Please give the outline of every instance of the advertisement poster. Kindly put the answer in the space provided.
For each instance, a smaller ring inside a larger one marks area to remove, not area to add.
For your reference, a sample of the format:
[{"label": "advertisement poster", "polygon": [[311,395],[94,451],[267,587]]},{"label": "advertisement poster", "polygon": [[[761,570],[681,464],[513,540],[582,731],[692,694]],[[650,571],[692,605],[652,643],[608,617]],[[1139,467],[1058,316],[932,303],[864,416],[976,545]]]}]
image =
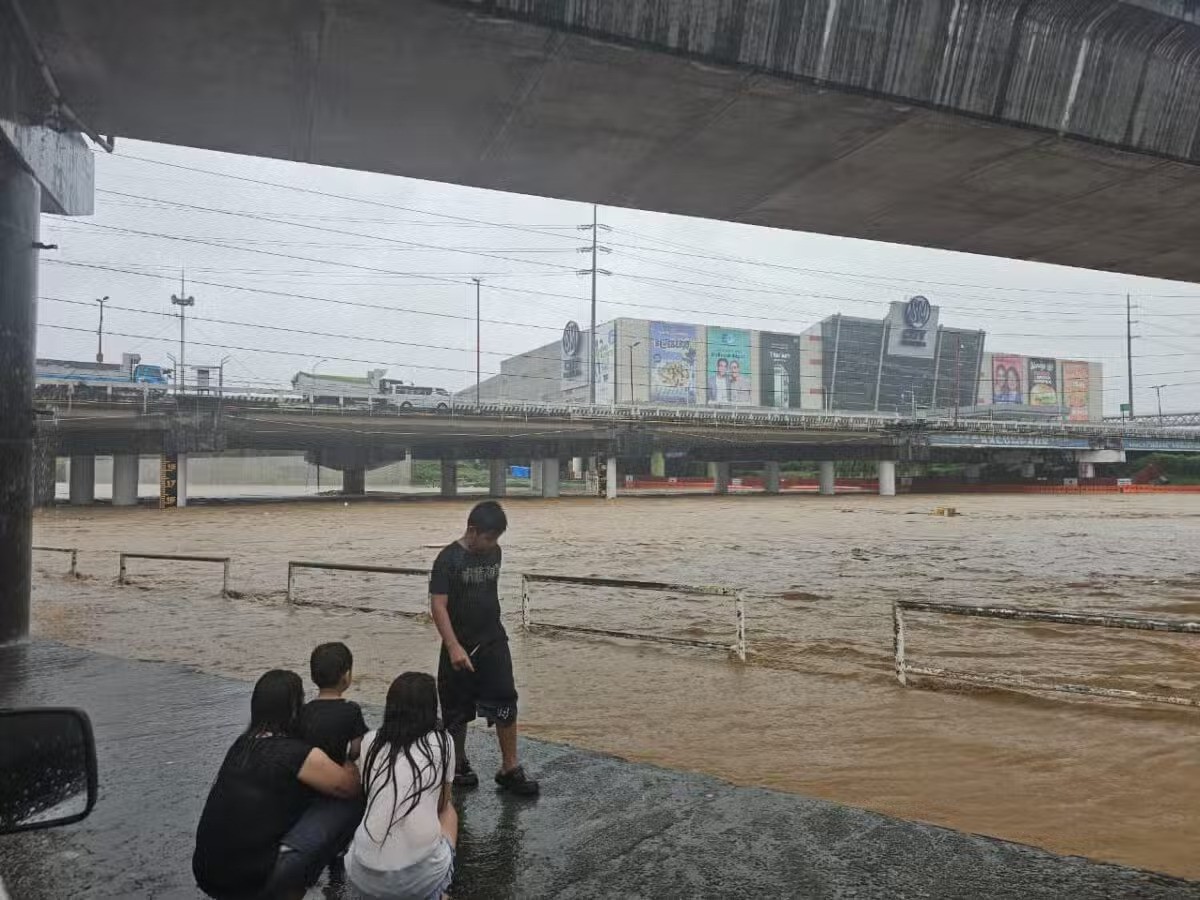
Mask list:
[{"label": "advertisement poster", "polygon": [[1051,408],[1059,408],[1059,398],[1057,380],[1057,361],[1053,359],[1041,358],[1029,358],[1028,365],[1029,404],[1034,407]]},{"label": "advertisement poster", "polygon": [[585,334],[576,322],[570,321],[565,326],[560,340],[561,354],[561,385],[565,392],[588,384],[587,362],[588,358],[588,343],[585,339]]},{"label": "advertisement poster", "polygon": [[932,305],[928,298],[919,295],[902,302],[892,302],[887,320],[888,332],[888,355],[914,358],[933,359],[936,348],[940,308]]},{"label": "advertisement poster", "polygon": [[696,366],[698,336],[696,326],[671,323],[650,322],[650,399],[652,403],[683,404],[696,404],[697,386]]},{"label": "advertisement poster", "polygon": [[1089,399],[1090,377],[1089,364],[1085,362],[1063,362],[1063,374],[1064,390],[1069,422],[1084,422],[1089,421]]},{"label": "advertisement poster", "polygon": [[795,335],[760,333],[761,347],[760,401],[763,406],[780,409],[800,408],[800,338]]},{"label": "advertisement poster", "polygon": [[1023,374],[1025,367],[1023,357],[1009,355],[992,355],[992,404],[1024,404]]},{"label": "advertisement poster", "polygon": [[706,400],[708,404],[727,405],[748,405],[752,403],[752,370],[750,332],[744,330],[709,327],[707,334]]},{"label": "advertisement poster", "polygon": [[616,343],[616,329],[615,324],[597,327],[596,340],[595,379],[597,404],[610,405],[615,402],[615,377],[614,358]]}]

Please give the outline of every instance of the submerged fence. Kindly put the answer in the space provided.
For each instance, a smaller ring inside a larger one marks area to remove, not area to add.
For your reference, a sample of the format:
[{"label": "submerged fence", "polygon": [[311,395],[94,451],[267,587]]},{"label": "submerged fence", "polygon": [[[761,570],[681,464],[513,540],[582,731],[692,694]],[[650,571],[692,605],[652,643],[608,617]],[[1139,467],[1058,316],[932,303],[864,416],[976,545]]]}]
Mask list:
[{"label": "submerged fence", "polygon": [[287,579],[287,600],[290,604],[349,610],[359,612],[378,612],[418,619],[427,617],[424,612],[391,609],[314,601],[300,601],[297,597],[295,587],[295,571],[301,569],[356,572],[428,577],[430,573],[428,569],[357,564],[308,561],[289,561]]},{"label": "submerged fence", "polygon": [[64,548],[44,546],[33,546],[32,551],[62,554],[69,554],[69,573],[71,576],[78,577],[77,565],[78,555],[78,548]]},{"label": "submerged fence", "polygon": [[120,552],[119,559],[118,584],[127,584],[127,559],[139,559],[221,564],[223,568],[222,587],[221,592],[223,596],[229,596],[230,557],[223,556],[130,552]]},{"label": "submerged fence", "polygon": [[[744,593],[735,589],[717,586],[702,586],[621,579],[568,576],[526,573],[522,575],[522,624],[525,629],[553,630],[570,633],[588,634],[729,651],[734,652],[740,660],[745,661],[746,651]],[[703,640],[588,627],[546,623],[532,621],[532,605],[530,587],[532,583],[566,584],[676,593],[690,595],[732,597],[734,602],[735,636],[732,644]]]},{"label": "submerged fence", "polygon": [[940,667],[912,666],[906,660],[906,611],[995,619],[1057,623],[1061,624],[1184,634],[1200,634],[1200,622],[1177,622],[1134,617],[1068,613],[1041,610],[975,606],[898,599],[893,605],[895,674],[902,685],[907,685],[909,675],[952,680],[986,687],[1099,696],[1111,699],[1143,701],[1200,708],[1200,700],[1087,685],[1041,683],[1010,674],[993,675],[957,671]]}]

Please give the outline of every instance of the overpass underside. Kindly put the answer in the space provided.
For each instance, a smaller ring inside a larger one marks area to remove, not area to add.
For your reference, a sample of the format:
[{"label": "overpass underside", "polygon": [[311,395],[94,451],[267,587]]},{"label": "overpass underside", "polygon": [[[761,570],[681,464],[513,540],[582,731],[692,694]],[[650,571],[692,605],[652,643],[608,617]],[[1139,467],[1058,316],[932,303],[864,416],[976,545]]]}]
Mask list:
[{"label": "overpass underside", "polygon": [[51,65],[81,118],[107,134],[319,163],[547,196],[1154,276],[1200,280],[1200,184],[1197,124],[1200,120],[1200,29],[1187,5],[1163,0],[759,0],[623,0],[590,4],[513,0],[286,0],[249,4],[239,0],[129,0],[116,6],[79,0],[25,3]]}]

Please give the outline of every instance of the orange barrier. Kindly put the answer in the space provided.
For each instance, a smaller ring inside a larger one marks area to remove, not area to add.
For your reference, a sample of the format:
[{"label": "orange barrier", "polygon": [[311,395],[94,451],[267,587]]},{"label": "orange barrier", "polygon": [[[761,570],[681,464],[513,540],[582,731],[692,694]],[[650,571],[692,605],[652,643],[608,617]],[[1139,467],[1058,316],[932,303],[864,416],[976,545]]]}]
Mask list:
[{"label": "orange barrier", "polygon": [[934,494],[941,493],[990,494],[1000,493],[1023,494],[1109,494],[1142,493],[1200,493],[1200,485],[1137,485],[1093,484],[1071,485],[1000,483],[973,484],[948,482],[930,483],[914,479],[910,492]]}]

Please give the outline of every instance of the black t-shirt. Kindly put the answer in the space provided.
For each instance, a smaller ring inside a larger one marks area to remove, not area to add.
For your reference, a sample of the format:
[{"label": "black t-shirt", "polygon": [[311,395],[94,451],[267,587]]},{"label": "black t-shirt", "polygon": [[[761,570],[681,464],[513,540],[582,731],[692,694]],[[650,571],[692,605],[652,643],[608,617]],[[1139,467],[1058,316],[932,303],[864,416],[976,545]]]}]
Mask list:
[{"label": "black t-shirt", "polygon": [[300,733],[304,740],[323,751],[339,764],[345,763],[347,758],[347,745],[353,740],[361,737],[368,732],[359,704],[340,698],[316,698],[302,707]]},{"label": "black t-shirt", "polygon": [[281,839],[299,819],[315,795],[297,779],[298,774],[312,747],[303,740],[283,736],[255,737],[243,735],[236,740],[226,756],[208,796],[198,827],[193,862],[193,873],[199,886],[209,895],[224,896],[252,893],[263,887],[273,870]]},{"label": "black t-shirt", "polygon": [[502,551],[498,546],[489,552],[476,554],[468,551],[459,543],[455,542],[444,548],[433,563],[429,586],[430,595],[446,595],[448,599],[448,612],[455,635],[468,653],[483,644],[506,636],[500,617],[498,582],[502,559]]}]

